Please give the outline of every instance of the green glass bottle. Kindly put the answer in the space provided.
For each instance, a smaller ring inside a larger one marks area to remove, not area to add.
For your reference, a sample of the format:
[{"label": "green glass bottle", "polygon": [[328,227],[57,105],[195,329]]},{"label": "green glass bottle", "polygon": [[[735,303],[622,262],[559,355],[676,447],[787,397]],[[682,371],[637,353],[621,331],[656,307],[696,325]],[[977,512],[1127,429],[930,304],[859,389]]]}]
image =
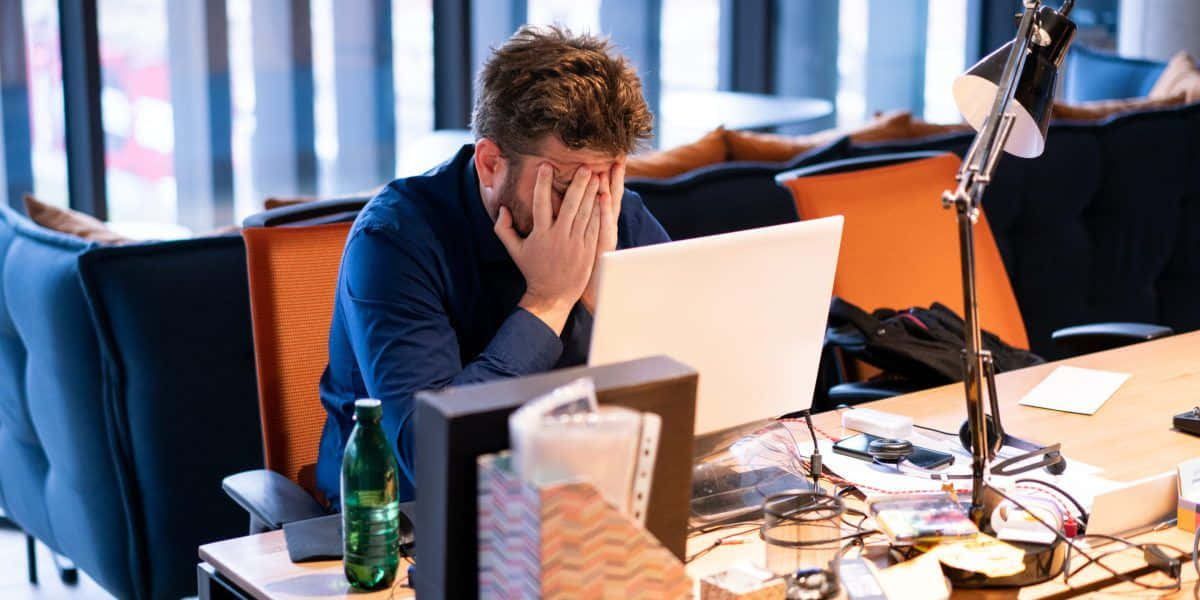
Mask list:
[{"label": "green glass bottle", "polygon": [[345,446],[341,475],[341,498],[343,537],[343,561],[345,574],[352,587],[365,590],[378,590],[392,587],[399,564],[399,507],[397,487],[398,466],[393,450],[381,426],[382,409],[379,399],[358,399],[355,404],[355,425]]}]

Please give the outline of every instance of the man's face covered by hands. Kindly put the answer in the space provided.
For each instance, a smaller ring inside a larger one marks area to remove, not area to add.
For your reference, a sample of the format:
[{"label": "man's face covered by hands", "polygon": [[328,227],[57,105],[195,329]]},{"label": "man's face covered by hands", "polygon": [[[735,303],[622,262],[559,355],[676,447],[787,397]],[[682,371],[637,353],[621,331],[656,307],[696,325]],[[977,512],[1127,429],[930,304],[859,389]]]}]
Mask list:
[{"label": "man's face covered by hands", "polygon": [[[623,187],[623,171],[616,173],[618,166],[623,167],[625,157],[584,149],[574,150],[567,147],[554,136],[549,136],[540,143],[534,154],[512,156],[507,162],[503,182],[496,191],[497,205],[507,208],[512,215],[514,229],[523,237],[527,237],[533,229],[535,194],[539,193],[539,168],[546,164],[551,171],[541,177],[550,179],[547,186],[543,181],[543,188],[548,190],[553,219],[557,219],[564,198],[576,177],[594,177],[598,180],[594,199],[589,200],[596,202],[613,199],[614,194],[618,199]],[[619,183],[620,187],[614,189],[614,183]],[[581,184],[586,186],[587,180],[583,179]]]}]

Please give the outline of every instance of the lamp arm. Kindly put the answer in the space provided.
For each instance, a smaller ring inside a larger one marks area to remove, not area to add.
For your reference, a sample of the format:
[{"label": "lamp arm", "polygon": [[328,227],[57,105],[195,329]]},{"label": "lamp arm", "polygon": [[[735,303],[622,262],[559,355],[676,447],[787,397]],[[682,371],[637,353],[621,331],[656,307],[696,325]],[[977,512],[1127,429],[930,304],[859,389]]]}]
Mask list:
[{"label": "lamp arm", "polygon": [[977,221],[982,194],[994,171],[1014,123],[1014,116],[1006,113],[1013,98],[1035,34],[1041,30],[1035,22],[1040,0],[1023,0],[1024,10],[1012,48],[1007,58],[991,111],[977,134],[957,175],[957,190],[943,193],[943,206],[955,209],[958,221],[964,304],[964,347],[963,362],[967,417],[972,443],[972,500],[969,514],[976,524],[981,525],[987,514],[984,495],[987,464],[992,455],[986,436],[986,415],[983,403],[985,364],[991,361],[982,345],[982,335],[978,317],[978,304],[974,252],[973,225]]}]

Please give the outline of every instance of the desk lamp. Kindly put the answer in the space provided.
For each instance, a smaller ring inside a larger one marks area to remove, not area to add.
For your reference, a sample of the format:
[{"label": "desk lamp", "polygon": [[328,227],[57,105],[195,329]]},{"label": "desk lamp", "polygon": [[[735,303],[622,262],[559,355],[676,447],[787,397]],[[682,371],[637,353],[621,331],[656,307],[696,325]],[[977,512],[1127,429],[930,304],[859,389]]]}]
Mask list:
[{"label": "desk lamp", "polygon": [[[969,515],[983,529],[999,497],[987,491],[988,465],[1004,436],[1001,431],[992,357],[982,346],[975,272],[973,226],[979,215],[982,196],[1004,151],[1027,159],[1041,155],[1051,114],[1056,76],[1076,28],[1067,17],[1075,0],[1066,0],[1057,11],[1034,0],[1024,0],[1016,38],[982,59],[954,82],[953,91],[957,106],[968,123],[978,131],[957,174],[957,190],[943,192],[943,206],[955,209],[958,224],[965,318],[964,381],[972,457],[972,494]],[[1035,569],[1000,583],[1004,585],[1023,585],[1055,576],[1061,567],[1062,544],[1056,544],[1060,567],[1052,572]],[[1061,458],[1042,449],[1045,460],[1026,469],[1008,469],[1005,475],[1043,466]],[[985,381],[991,405],[991,419],[986,415],[982,398]],[[997,585],[993,580],[968,584]]]}]

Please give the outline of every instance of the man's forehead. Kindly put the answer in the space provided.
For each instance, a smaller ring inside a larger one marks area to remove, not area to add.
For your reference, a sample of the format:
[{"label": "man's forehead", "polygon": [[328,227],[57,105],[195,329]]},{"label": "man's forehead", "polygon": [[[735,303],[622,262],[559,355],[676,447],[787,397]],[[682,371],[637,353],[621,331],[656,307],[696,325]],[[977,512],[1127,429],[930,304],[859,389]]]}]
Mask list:
[{"label": "man's forehead", "polygon": [[568,177],[572,176],[579,167],[584,166],[596,172],[608,170],[620,157],[609,153],[585,149],[571,149],[561,142],[554,136],[548,136],[540,145],[536,154],[537,157],[543,159],[554,167],[558,175]]}]

